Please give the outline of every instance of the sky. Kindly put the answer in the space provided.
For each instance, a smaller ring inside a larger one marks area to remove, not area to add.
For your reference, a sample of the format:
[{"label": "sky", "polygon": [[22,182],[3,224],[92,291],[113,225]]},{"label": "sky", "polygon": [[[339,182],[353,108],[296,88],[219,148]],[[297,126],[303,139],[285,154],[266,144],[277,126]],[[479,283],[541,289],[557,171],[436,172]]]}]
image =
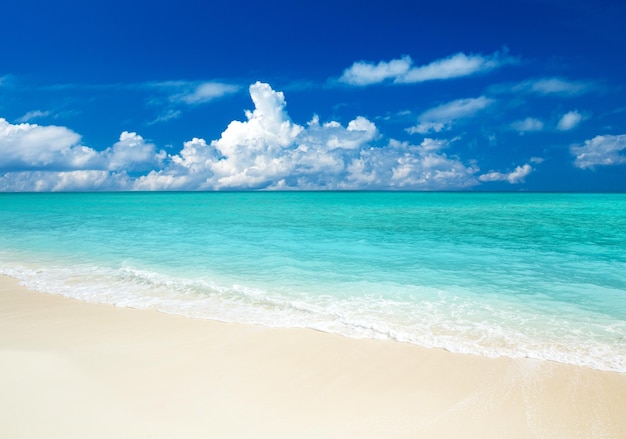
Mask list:
[{"label": "sky", "polygon": [[46,1],[25,0],[0,6],[0,191],[183,190],[446,190],[481,191],[626,191],[626,4],[621,0],[511,0],[506,2],[445,0],[328,1],[298,2],[281,0],[222,2],[138,0]]}]

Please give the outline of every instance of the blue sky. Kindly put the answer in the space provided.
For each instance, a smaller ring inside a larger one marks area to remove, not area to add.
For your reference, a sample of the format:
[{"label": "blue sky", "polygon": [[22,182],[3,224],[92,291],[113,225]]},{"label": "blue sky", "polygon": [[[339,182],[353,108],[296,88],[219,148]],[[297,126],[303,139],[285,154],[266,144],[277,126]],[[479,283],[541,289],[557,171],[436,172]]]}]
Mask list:
[{"label": "blue sky", "polygon": [[626,5],[621,1],[514,0],[509,2],[419,1],[321,1],[302,3],[281,0],[253,2],[75,1],[49,2],[26,0],[2,6],[0,73],[0,191],[107,190],[320,189],[626,191],[626,29]]}]

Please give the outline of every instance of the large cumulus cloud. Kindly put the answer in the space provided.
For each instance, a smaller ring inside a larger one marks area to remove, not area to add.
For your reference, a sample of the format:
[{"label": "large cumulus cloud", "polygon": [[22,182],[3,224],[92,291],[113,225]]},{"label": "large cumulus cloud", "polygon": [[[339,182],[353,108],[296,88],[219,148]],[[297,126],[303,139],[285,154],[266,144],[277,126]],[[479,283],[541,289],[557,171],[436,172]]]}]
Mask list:
[{"label": "large cumulus cloud", "polygon": [[286,102],[283,93],[275,91],[267,84],[257,82],[249,87],[255,110],[245,112],[247,121],[232,121],[218,140],[210,142],[196,138],[186,143],[179,154],[171,156],[168,166],[137,179],[135,189],[381,189],[394,188],[437,189],[466,187],[478,183],[473,175],[478,170],[474,165],[466,166],[457,158],[447,156],[437,148],[412,145],[391,140],[384,146],[374,145],[380,136],[374,123],[363,117],[357,117],[344,126],[334,120],[323,124],[316,116],[305,126],[294,123],[286,112]]}]

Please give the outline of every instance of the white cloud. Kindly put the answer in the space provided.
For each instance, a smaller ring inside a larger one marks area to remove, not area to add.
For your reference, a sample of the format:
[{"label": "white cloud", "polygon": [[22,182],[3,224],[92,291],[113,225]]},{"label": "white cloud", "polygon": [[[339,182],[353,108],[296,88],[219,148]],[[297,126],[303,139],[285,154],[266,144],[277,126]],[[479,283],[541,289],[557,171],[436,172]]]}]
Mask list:
[{"label": "white cloud", "polygon": [[524,164],[523,166],[517,166],[512,172],[508,173],[503,173],[495,171],[492,171],[486,174],[481,175],[477,178],[482,182],[505,181],[514,184],[524,182],[525,177],[529,175],[534,169],[528,164]]},{"label": "white cloud", "polygon": [[425,152],[431,152],[438,151],[444,149],[448,147],[450,142],[446,140],[440,139],[425,138],[420,145],[420,148]]},{"label": "white cloud", "polygon": [[513,130],[517,131],[521,134],[528,132],[533,132],[542,131],[544,128],[544,123],[540,120],[532,117],[528,117],[528,118],[514,122],[510,125]]},{"label": "white cloud", "polygon": [[165,122],[171,120],[180,118],[182,116],[182,112],[180,110],[170,109],[172,108],[164,110],[159,116],[158,116],[153,120],[149,122],[148,121],[148,125],[153,125],[158,123]]},{"label": "white cloud", "polygon": [[181,108],[188,106],[194,106],[207,103],[239,91],[240,87],[237,85],[214,81],[206,81],[202,82],[194,81],[166,81],[162,82],[152,82],[141,84],[141,87],[159,91],[158,95],[151,98],[147,101],[151,106],[160,108],[160,113],[147,123],[151,125],[168,121],[174,119],[180,118],[182,114]]},{"label": "white cloud", "polygon": [[194,84],[190,89],[183,92],[172,95],[170,99],[177,102],[182,102],[188,104],[198,104],[205,103],[224,96],[239,91],[239,86],[217,82],[204,82],[199,84]]},{"label": "white cloud", "polygon": [[462,77],[480,73],[485,73],[509,63],[514,62],[514,59],[496,52],[492,55],[488,56],[459,53],[423,66],[412,68],[407,73],[396,78],[396,82],[403,83],[413,83],[434,80],[448,79]]},{"label": "white cloud", "polygon": [[416,83],[434,80],[452,79],[491,71],[504,65],[516,62],[516,59],[496,51],[493,55],[486,56],[482,55],[458,53],[445,58],[434,61],[426,65],[418,66],[413,66],[413,62],[409,55],[389,61],[381,61],[376,64],[364,61],[356,62],[344,71],[339,81],[351,85],[362,86],[380,83],[390,79],[395,83]]},{"label": "white cloud", "polygon": [[538,78],[532,79],[510,86],[506,86],[500,87],[500,91],[505,91],[517,93],[526,93],[544,95],[577,96],[591,91],[596,87],[593,83],[582,81],[575,81],[557,77],[549,77],[547,78]]},{"label": "white cloud", "polygon": [[582,114],[575,110],[567,113],[562,116],[559,121],[557,125],[557,129],[561,131],[568,131],[574,128],[579,125],[583,118]]},{"label": "white cloud", "polygon": [[472,163],[466,165],[455,157],[450,157],[438,151],[447,146],[447,142],[430,139],[425,139],[420,146],[415,146],[408,143],[391,140],[385,148],[367,150],[361,156],[361,161],[369,165],[369,173],[356,173],[352,178],[371,175],[372,171],[377,178],[384,183],[381,187],[396,189],[442,190],[454,188],[458,189],[470,187],[478,184],[474,174],[478,171],[478,167]]},{"label": "white cloud", "polygon": [[46,117],[50,115],[50,112],[48,111],[35,110],[33,111],[28,112],[23,116],[16,120],[21,123],[28,122],[34,119]]},{"label": "white cloud", "polygon": [[308,127],[297,139],[300,144],[307,148],[312,147],[327,151],[338,149],[351,150],[359,148],[377,136],[378,131],[374,123],[363,117],[359,116],[348,123],[347,129],[337,122],[331,122],[321,125],[317,116],[308,123]]},{"label": "white cloud", "polygon": [[165,153],[161,151],[157,153],[155,145],[145,142],[143,137],[134,132],[130,133],[125,131],[120,136],[119,141],[102,153],[107,162],[107,169],[112,170],[139,171],[151,170],[156,166],[160,165],[165,157]]},{"label": "white cloud", "polygon": [[343,74],[340,78],[340,81],[351,85],[361,86],[379,83],[388,79],[401,77],[407,73],[411,67],[413,62],[409,56],[403,56],[402,58],[389,61],[390,62],[381,61],[377,64],[369,63],[364,61],[356,62],[349,68],[345,70]]},{"label": "white cloud", "polygon": [[592,168],[596,166],[604,166],[626,164],[626,156],[620,153],[626,149],[626,134],[622,135],[599,135],[590,140],[585,141],[584,145],[580,146],[571,146],[570,151],[575,157],[574,165],[579,168],[583,169]]},{"label": "white cloud", "polygon": [[268,180],[283,177],[289,173],[291,155],[290,150],[297,136],[303,131],[303,127],[291,122],[285,110],[286,103],[282,92],[275,92],[269,85],[257,82],[250,87],[250,94],[255,107],[254,111],[245,113],[248,120],[244,122],[236,121],[231,122],[218,140],[212,142],[211,146],[217,150],[224,159],[212,163],[213,183],[215,188],[228,187],[256,187],[265,185]]},{"label": "white cloud", "polygon": [[13,167],[22,168],[34,168],[51,167],[65,169],[70,169],[87,161],[92,157],[92,151],[79,146],[80,136],[76,133],[64,127],[54,126],[43,126],[25,123],[13,125],[6,121],[6,119],[0,118],[0,144],[2,151],[0,158],[0,169]]},{"label": "white cloud", "polygon": [[12,170],[41,169],[60,171],[81,170],[110,170],[139,171],[151,169],[159,164],[166,157],[164,152],[157,152],[154,145],[145,142],[143,138],[135,133],[123,132],[118,142],[103,151],[99,152],[89,147],[80,145],[80,136],[67,128],[56,126],[43,126],[25,123],[14,125],[9,123],[4,119],[0,119],[0,143],[2,150],[0,157],[0,169]]},{"label": "white cloud", "polygon": [[429,121],[431,122],[420,122],[416,125],[408,128],[405,130],[410,134],[420,134],[437,133],[449,129],[450,125],[446,123],[439,122],[435,122]]},{"label": "white cloud", "polygon": [[455,100],[428,110],[421,115],[419,119],[438,121],[449,121],[472,116],[479,111],[490,105],[493,101],[492,99],[481,96],[480,97]]},{"label": "white cloud", "polygon": [[426,134],[430,132],[438,132],[449,129],[452,125],[454,121],[474,116],[478,112],[486,108],[495,102],[494,100],[483,96],[475,98],[459,99],[438,106],[428,110],[421,114],[418,118],[418,124],[406,130],[412,134],[417,133],[422,134]]}]

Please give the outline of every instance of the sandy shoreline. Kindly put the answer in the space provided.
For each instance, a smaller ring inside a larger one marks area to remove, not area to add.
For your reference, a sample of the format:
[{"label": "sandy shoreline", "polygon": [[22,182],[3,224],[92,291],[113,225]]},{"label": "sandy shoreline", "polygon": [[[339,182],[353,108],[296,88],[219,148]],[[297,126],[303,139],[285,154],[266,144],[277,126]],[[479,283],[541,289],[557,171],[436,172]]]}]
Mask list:
[{"label": "sandy shoreline", "polygon": [[158,313],[91,304],[29,291],[10,278],[0,276],[0,437],[13,438],[334,438],[626,438],[626,375],[533,360],[488,359],[384,341],[355,340],[309,330],[275,329],[191,319]]}]

